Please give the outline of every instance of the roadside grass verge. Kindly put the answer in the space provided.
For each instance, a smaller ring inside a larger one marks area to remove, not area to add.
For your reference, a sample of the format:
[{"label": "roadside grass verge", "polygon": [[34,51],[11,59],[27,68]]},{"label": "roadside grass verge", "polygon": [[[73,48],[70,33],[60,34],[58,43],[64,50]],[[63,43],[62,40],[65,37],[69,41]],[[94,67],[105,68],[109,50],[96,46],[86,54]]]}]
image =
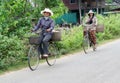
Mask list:
[{"label": "roadside grass verge", "polygon": [[[28,63],[27,60],[24,61],[18,64],[13,65],[8,67],[8,69],[4,70],[0,70],[0,75],[3,75],[10,72],[15,71],[22,70],[20,69],[27,68],[28,67]],[[65,54],[61,55],[59,55],[61,56],[57,58],[59,59],[60,57],[69,56],[69,54],[70,54],[83,51],[83,50],[80,46],[80,48],[72,50]],[[115,40],[120,39],[120,37],[115,37],[112,39],[99,41],[98,43],[98,47],[101,45],[105,44],[109,42],[111,42]],[[41,63],[40,61],[40,64],[45,62],[45,61],[44,59]],[[47,64],[46,63],[46,65],[47,65]]]}]

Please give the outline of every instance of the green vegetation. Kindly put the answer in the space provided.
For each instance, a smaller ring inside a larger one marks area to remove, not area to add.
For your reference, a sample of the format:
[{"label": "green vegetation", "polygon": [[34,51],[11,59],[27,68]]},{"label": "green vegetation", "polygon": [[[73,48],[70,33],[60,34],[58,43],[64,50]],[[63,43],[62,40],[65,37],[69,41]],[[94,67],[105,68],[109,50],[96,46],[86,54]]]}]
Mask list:
[{"label": "green vegetation", "polygon": [[71,51],[78,49],[80,49],[82,41],[81,42],[82,38],[83,33],[82,35],[83,32],[82,31],[82,27],[77,27],[77,26],[70,29],[62,30],[62,41],[61,41],[57,43],[59,45],[57,45],[59,49],[60,47],[60,53],[63,54],[69,53]]},{"label": "green vegetation", "polygon": [[[52,4],[54,4],[58,3],[58,2],[55,1],[59,1],[59,2],[59,4],[53,6],[49,5],[41,5],[41,3],[37,4],[39,6],[33,7],[32,7],[30,3],[25,0],[2,0],[0,3],[0,43],[0,72],[8,70],[10,68],[19,64],[21,65],[23,62],[23,66],[26,61],[27,61],[27,57],[28,47],[29,47],[27,37],[31,34],[27,34],[29,33],[31,28],[32,28],[31,20],[34,18],[36,18],[36,22],[41,15],[40,16],[40,11],[45,7],[49,7],[53,9],[54,15],[52,18],[54,18],[54,19],[59,16],[65,12],[66,12],[66,9],[63,4],[58,0],[52,1],[51,5]],[[58,42],[57,41],[57,46],[60,50],[60,54],[65,54],[70,52],[71,51],[82,48],[81,47],[81,42],[83,34],[82,33],[82,26],[77,26],[68,30],[62,30],[62,41]],[[103,16],[99,15],[97,16],[99,21],[99,23],[103,23],[105,25],[105,29],[104,33],[98,33],[97,36],[99,41],[102,41],[115,38],[120,36],[120,19],[117,18],[120,18],[120,14],[115,14],[113,15]],[[44,2],[44,4],[48,4],[47,2]],[[47,0],[41,0],[43,1],[47,1]],[[50,0],[48,0],[48,1],[50,4]],[[37,1],[39,0],[34,0]],[[59,11],[58,9],[59,7]]]},{"label": "green vegetation", "polygon": [[[55,13],[53,17],[51,18],[55,18],[62,14],[66,11],[66,9],[61,1],[56,0],[52,1],[51,5],[47,5],[48,3],[50,4],[50,0],[39,0],[41,2],[39,3],[37,2],[38,0],[34,0],[36,1],[36,6],[34,8],[28,0],[1,0],[0,3],[0,71],[3,70],[7,70],[8,68],[9,67],[17,64],[26,60],[26,59],[28,48],[27,40],[26,39],[28,38],[25,38],[28,33],[29,33],[31,28],[32,28],[31,20],[34,18],[36,19],[36,22],[41,16],[40,11],[44,9],[45,7],[49,7],[52,8],[53,12]],[[59,7],[59,11],[58,9]]]},{"label": "green vegetation", "polygon": [[120,14],[112,14],[114,15],[103,16],[99,16],[101,15],[97,16],[99,20],[99,24],[100,23],[104,24],[105,28],[105,29],[104,33],[98,33],[97,35],[99,40],[105,40],[112,39],[116,37],[119,37],[120,35],[119,31],[120,33],[120,20],[117,18],[120,18]]},{"label": "green vegetation", "polygon": [[105,0],[106,2],[111,3],[114,1],[112,0]]}]

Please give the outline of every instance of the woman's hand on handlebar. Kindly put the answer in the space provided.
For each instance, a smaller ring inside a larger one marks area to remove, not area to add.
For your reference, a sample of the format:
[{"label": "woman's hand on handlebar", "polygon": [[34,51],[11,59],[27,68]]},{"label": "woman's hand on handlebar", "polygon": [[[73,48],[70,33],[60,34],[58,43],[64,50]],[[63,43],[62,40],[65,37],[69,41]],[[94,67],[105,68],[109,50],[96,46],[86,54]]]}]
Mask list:
[{"label": "woman's hand on handlebar", "polygon": [[50,29],[45,30],[48,32],[49,32],[52,30]]}]

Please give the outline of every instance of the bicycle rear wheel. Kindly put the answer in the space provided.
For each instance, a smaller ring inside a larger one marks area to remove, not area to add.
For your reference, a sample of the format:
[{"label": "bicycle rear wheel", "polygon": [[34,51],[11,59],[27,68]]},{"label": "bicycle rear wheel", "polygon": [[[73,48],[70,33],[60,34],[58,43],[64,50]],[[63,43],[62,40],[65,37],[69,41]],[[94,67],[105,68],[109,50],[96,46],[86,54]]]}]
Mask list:
[{"label": "bicycle rear wheel", "polygon": [[46,59],[48,65],[51,66],[55,64],[56,60],[56,55],[58,55],[58,52],[54,44],[49,44],[49,49],[48,47],[49,51],[49,55]]},{"label": "bicycle rear wheel", "polygon": [[29,68],[33,71],[36,70],[37,66],[38,68],[40,57],[39,59],[38,46],[31,46],[28,53],[28,64]]},{"label": "bicycle rear wheel", "polygon": [[84,38],[82,44],[83,49],[86,54],[88,53],[91,46],[90,41],[88,38]]}]

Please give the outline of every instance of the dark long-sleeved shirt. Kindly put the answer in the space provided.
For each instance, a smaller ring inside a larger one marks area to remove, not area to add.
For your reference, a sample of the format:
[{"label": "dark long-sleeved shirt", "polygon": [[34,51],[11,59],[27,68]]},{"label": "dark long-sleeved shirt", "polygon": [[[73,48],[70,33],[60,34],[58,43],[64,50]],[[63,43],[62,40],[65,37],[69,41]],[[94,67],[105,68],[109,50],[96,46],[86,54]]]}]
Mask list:
[{"label": "dark long-sleeved shirt", "polygon": [[45,19],[45,17],[41,17],[43,18],[40,18],[37,24],[34,28],[34,31],[37,31],[40,27],[43,33],[47,33],[46,30],[46,29],[50,29],[52,31],[48,32],[51,33],[54,28],[55,25],[53,20],[51,18]]}]

